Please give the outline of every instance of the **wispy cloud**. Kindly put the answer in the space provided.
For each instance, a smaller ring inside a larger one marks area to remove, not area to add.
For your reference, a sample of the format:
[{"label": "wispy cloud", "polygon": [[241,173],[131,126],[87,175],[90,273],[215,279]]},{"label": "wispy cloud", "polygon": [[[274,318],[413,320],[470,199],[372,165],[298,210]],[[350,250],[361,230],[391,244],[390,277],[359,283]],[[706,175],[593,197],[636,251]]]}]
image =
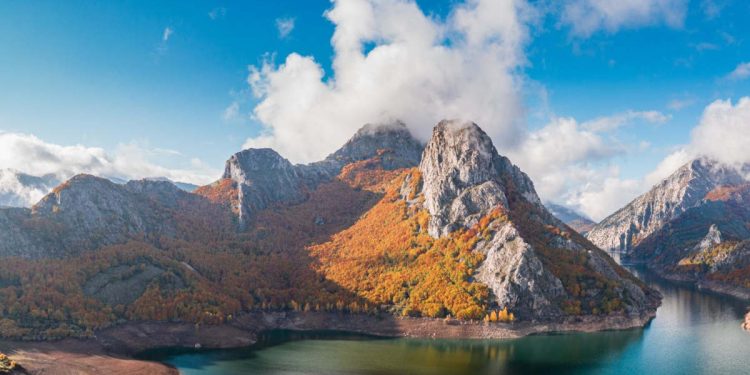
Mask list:
[{"label": "wispy cloud", "polygon": [[571,0],[566,2],[562,10],[562,23],[570,27],[572,35],[578,37],[588,37],[599,31],[614,32],[624,28],[631,28],[661,24],[665,24],[670,27],[678,28],[683,26],[687,12],[688,0],[649,0],[627,1],[583,0]]},{"label": "wispy cloud", "polygon": [[218,7],[213,9],[208,13],[209,18],[212,20],[216,20],[220,18],[223,18],[226,14],[226,8],[222,7]]},{"label": "wispy cloud", "polygon": [[279,36],[279,38],[284,39],[288,37],[295,28],[295,18],[279,18],[275,21]]},{"label": "wispy cloud", "polygon": [[174,32],[174,30],[170,27],[166,27],[163,31],[162,36],[162,41],[166,43]]},{"label": "wispy cloud", "polygon": [[670,120],[671,116],[657,111],[634,111],[630,110],[616,115],[600,117],[586,122],[581,125],[584,129],[597,132],[610,131],[614,130],[631,122],[639,120],[654,124],[664,123]]},{"label": "wispy cloud", "polygon": [[667,104],[667,108],[673,111],[677,111],[690,106],[694,104],[695,103],[695,99],[689,98],[685,98],[683,99],[673,99]]},{"label": "wispy cloud", "polygon": [[239,116],[240,105],[239,102],[235,101],[230,104],[223,112],[222,116],[225,121],[229,121],[237,119]]},{"label": "wispy cloud", "polygon": [[743,62],[738,65],[727,77],[728,79],[733,80],[743,80],[750,77],[750,62]]}]

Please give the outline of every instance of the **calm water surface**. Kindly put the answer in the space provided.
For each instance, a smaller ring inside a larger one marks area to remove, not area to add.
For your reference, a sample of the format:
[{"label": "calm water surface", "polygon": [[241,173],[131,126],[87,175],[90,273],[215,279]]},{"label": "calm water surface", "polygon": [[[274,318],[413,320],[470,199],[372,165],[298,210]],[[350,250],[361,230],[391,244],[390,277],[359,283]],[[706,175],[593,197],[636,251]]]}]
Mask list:
[{"label": "calm water surface", "polygon": [[654,321],[645,329],[584,334],[566,334],[535,336],[512,340],[440,340],[384,339],[328,332],[298,333],[279,331],[267,333],[256,347],[246,349],[184,353],[162,351],[150,353],[150,357],[176,366],[182,374],[194,375],[223,374],[352,374],[375,375],[429,374],[526,374],[530,373],[581,374],[750,374],[750,335],[738,328],[746,306],[733,300],[666,283],[642,272],[634,270],[642,279],[662,292],[665,297]]}]

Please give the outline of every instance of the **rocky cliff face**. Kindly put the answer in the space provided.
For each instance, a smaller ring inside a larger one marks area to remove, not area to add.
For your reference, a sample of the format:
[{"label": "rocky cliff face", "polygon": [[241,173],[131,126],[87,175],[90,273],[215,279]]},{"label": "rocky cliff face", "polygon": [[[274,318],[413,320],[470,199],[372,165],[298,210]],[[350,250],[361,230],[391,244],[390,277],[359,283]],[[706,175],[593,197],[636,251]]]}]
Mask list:
[{"label": "rocky cliff face", "polygon": [[403,123],[382,125],[365,125],[340,149],[322,161],[304,165],[294,165],[271,149],[248,149],[235,154],[227,161],[224,174],[221,180],[209,186],[198,189],[195,193],[209,197],[219,195],[218,191],[228,185],[232,186],[227,198],[237,206],[232,208],[238,216],[241,227],[245,227],[256,212],[277,204],[296,204],[307,200],[309,191],[315,189],[320,183],[332,180],[341,170],[347,164],[368,159],[382,154],[382,164],[385,169],[396,169],[418,165],[423,146],[414,139]]},{"label": "rocky cliff face", "polygon": [[710,160],[705,158],[699,158],[683,166],[673,174],[646,193],[594,226],[586,235],[589,240],[604,250],[628,253],[643,239],[662,228],[665,224],[678,217],[690,208],[699,205],[708,193],[719,186],[731,186],[744,183],[744,179],[735,169]]},{"label": "rocky cliff face", "polygon": [[[584,293],[589,293],[586,303],[600,303],[603,291],[592,289],[582,292],[578,288],[588,289],[594,285],[572,283],[566,266],[578,267],[579,277],[584,278],[583,274],[617,283],[610,292],[625,305],[628,313],[637,314],[654,307],[653,292],[641,287],[606,255],[584,239],[568,229],[565,225],[549,213],[541,203],[529,178],[506,158],[498,154],[489,137],[475,124],[456,121],[442,121],[436,128],[424,151],[420,169],[423,180],[424,207],[430,212],[429,233],[435,237],[448,236],[457,231],[472,228],[480,219],[489,218],[488,233],[475,247],[486,257],[476,275],[476,279],[490,287],[495,303],[527,316],[542,320],[555,319],[575,311],[576,301]],[[574,258],[582,265],[564,264]]]},{"label": "rocky cliff face", "polygon": [[488,214],[490,210],[497,207],[508,209],[506,178],[520,190],[514,191],[536,205],[542,206],[530,179],[506,158],[498,154],[490,139],[476,124],[457,121],[443,121],[436,126],[431,139],[425,148],[420,166],[424,181],[425,207],[430,211],[431,217],[429,230],[431,235],[438,237],[449,233],[460,227],[470,227],[481,217]]}]

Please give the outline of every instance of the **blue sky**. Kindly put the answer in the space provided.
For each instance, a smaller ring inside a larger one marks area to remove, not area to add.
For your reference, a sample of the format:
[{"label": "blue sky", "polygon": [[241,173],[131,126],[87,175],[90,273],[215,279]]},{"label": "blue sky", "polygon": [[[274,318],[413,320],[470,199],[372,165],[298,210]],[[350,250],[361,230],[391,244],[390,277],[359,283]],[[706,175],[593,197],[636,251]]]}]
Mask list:
[{"label": "blue sky", "polygon": [[[271,90],[256,96],[248,79],[251,67],[269,69],[260,79],[267,86],[272,73],[281,71],[289,53],[307,57],[323,71],[325,83],[338,78],[332,61],[342,53],[331,45],[335,26],[358,20],[332,20],[323,13],[338,5],[327,1],[29,1],[4,0],[0,4],[0,132],[33,135],[47,145],[99,147],[111,158],[123,150],[147,155],[144,162],[183,172],[174,177],[188,179],[191,168],[202,171],[194,180],[204,181],[220,169],[228,156],[246,146],[271,144],[285,151],[283,140],[276,139],[286,116],[251,116],[257,105],[291,88],[271,85]],[[588,211],[581,187],[595,178],[615,178],[622,183],[630,181],[625,196],[644,191],[647,177],[668,156],[691,142],[691,129],[697,126],[706,107],[716,100],[729,99],[733,104],[750,92],[750,73],[731,73],[750,60],[749,2],[736,0],[642,0],[646,8],[597,6],[598,0],[573,0],[565,2],[535,1],[524,5],[525,14],[514,19],[522,33],[513,62],[497,68],[522,83],[516,85],[520,112],[501,107],[492,114],[505,113],[519,123],[507,137],[514,140],[514,134],[532,134],[561,119],[574,120],[580,133],[588,120],[621,118],[621,125],[594,134],[601,146],[569,162],[591,173],[563,189],[548,189],[546,197]],[[458,8],[474,6],[474,2],[417,0],[419,10],[435,25],[448,24]],[[556,179],[526,157],[523,148],[503,143],[507,125],[499,124],[493,136],[501,151],[507,149],[539,184]],[[385,24],[390,16],[410,32],[410,20],[383,10],[374,19]],[[390,30],[361,45],[366,54],[375,46],[389,44]],[[128,178],[163,169],[146,168],[120,171]],[[447,49],[467,36],[442,41]],[[482,22],[510,22],[504,14]],[[333,146],[325,144],[322,149],[299,157],[322,154]],[[655,111],[660,117],[626,114]],[[9,165],[18,169],[35,164],[30,162]],[[29,156],[11,154],[0,161]],[[602,215],[588,207],[591,216]],[[265,133],[270,139],[256,139]]]}]

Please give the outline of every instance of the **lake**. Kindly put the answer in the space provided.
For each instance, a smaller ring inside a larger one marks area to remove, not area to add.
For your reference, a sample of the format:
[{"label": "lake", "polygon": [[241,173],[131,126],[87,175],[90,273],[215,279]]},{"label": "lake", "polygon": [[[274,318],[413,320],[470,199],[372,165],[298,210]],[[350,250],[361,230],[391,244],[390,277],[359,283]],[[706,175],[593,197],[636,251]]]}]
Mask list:
[{"label": "lake", "polygon": [[739,328],[746,305],[734,300],[662,281],[646,272],[633,269],[638,276],[661,292],[664,298],[655,318],[646,328],[633,330],[532,336],[513,340],[447,340],[387,339],[331,332],[308,332],[271,331],[261,336],[258,345],[244,349],[190,352],[160,351],[151,353],[150,358],[171,364],[187,375],[230,374],[333,374],[392,375],[413,374],[524,374],[535,373],[580,374],[750,374],[750,335]]}]

